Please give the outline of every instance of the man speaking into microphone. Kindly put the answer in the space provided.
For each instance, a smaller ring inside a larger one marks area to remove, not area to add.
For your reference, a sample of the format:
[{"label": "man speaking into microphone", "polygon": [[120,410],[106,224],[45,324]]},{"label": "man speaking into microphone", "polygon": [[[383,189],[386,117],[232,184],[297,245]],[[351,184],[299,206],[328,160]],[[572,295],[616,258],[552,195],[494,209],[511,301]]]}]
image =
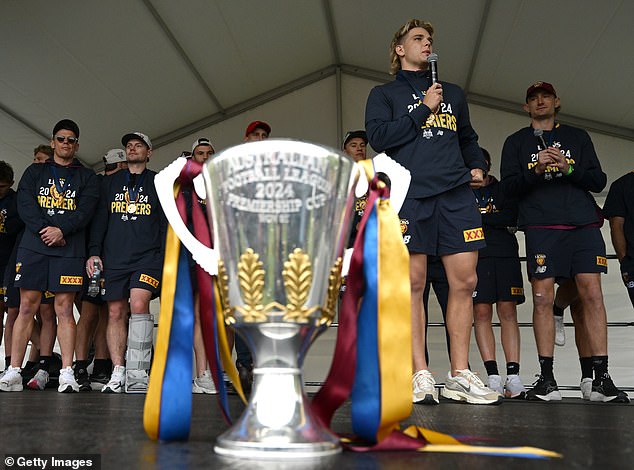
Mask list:
[{"label": "man speaking into microphone", "polygon": [[501,397],[487,387],[469,370],[468,357],[473,311],[472,294],[476,284],[477,250],[484,247],[481,217],[476,207],[470,183],[476,187],[483,183],[486,162],[478,144],[478,137],[471,125],[464,92],[457,85],[438,81],[437,56],[433,55],[433,26],[425,21],[414,19],[408,21],[395,32],[390,48],[391,73],[396,75],[395,81],[371,89],[366,106],[365,124],[370,144],[377,152],[384,152],[411,172],[411,184],[400,214],[403,237],[410,254],[413,360],[413,402],[435,404],[439,402],[434,378],[429,371],[424,352],[424,314],[422,299],[426,278],[427,255],[441,256],[450,286],[447,316],[447,327],[451,340],[451,367],[442,392],[444,397],[476,404],[498,403]]}]

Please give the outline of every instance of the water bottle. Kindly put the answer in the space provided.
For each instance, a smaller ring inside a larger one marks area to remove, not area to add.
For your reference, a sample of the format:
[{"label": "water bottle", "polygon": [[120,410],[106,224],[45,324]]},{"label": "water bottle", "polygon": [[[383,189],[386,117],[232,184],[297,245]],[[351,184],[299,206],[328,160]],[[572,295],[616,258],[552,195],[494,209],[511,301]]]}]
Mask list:
[{"label": "water bottle", "polygon": [[101,271],[100,270],[98,261],[94,260],[93,268],[93,273],[90,279],[89,287],[88,288],[87,295],[91,297],[95,297],[99,294],[100,286]]}]

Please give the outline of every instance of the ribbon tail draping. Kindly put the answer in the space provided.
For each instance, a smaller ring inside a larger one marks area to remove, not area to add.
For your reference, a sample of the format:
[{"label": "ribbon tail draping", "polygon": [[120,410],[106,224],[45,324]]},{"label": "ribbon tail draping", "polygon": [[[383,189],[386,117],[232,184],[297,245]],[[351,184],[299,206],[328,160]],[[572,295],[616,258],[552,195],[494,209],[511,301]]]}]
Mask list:
[{"label": "ribbon tail draping", "polygon": [[[180,243],[174,231],[168,225],[164,265],[162,278],[160,318],[153,362],[144,408],[144,428],[148,436],[154,440],[161,439],[161,402],[163,398],[163,383],[166,376],[171,333],[174,313],[174,302],[179,262]],[[191,365],[189,370],[191,382]],[[191,400],[191,390],[188,398]]]}]

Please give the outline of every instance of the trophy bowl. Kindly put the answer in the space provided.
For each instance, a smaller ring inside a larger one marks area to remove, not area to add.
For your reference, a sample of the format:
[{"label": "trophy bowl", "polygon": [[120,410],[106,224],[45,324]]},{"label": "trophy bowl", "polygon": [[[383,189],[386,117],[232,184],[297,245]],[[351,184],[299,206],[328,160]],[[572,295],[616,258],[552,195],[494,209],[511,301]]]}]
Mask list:
[{"label": "trophy bowl", "polygon": [[209,220],[213,221],[214,244],[218,257],[218,276],[224,319],[247,344],[252,354],[254,381],[250,399],[241,417],[216,440],[215,451],[222,456],[261,459],[296,459],[324,457],[340,452],[339,440],[314,417],[304,391],[301,370],[304,358],[311,344],[328,326],[335,316],[341,276],[342,259],[349,232],[356,179],[353,160],[335,150],[309,143],[289,140],[272,139],[242,144],[225,150],[207,162],[203,170]]}]

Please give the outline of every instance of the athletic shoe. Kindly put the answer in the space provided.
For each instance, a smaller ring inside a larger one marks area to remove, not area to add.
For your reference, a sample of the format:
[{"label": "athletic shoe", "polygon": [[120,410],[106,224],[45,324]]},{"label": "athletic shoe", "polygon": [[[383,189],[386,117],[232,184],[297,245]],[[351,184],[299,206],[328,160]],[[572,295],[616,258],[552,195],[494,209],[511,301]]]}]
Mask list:
[{"label": "athletic shoe", "polygon": [[22,391],[23,389],[22,377],[20,373],[21,369],[9,366],[0,380],[0,391],[7,392],[11,392]]},{"label": "athletic shoe", "polygon": [[412,378],[413,394],[413,403],[418,403],[434,405],[439,403],[438,392],[435,386],[436,383],[434,378],[428,370],[420,370],[414,374]]},{"label": "athletic shoe", "polygon": [[101,392],[104,393],[121,393],[124,391],[126,374],[126,370],[124,366],[114,366],[110,379],[107,384],[102,387]]},{"label": "athletic shoe", "polygon": [[504,394],[506,398],[517,399],[524,399],[526,394],[526,390],[519,375],[515,374],[511,374],[507,376],[507,378],[504,387],[505,391]]},{"label": "athletic shoe", "polygon": [[488,388],[498,393],[503,396],[504,394],[504,387],[502,383],[502,379],[500,375],[489,375],[488,378]]},{"label": "athletic shoe", "polygon": [[236,362],[236,366],[238,371],[239,377],[243,391],[246,396],[250,395],[252,388],[254,378],[253,377],[253,364],[245,365],[237,361]]},{"label": "athletic shoe", "polygon": [[501,403],[503,399],[501,395],[487,387],[484,384],[478,376],[468,369],[457,370],[457,375],[453,377],[449,371],[444,387],[441,392],[443,397],[453,400],[460,401],[465,401],[472,404],[497,404]]},{"label": "athletic shoe", "polygon": [[58,382],[59,382],[58,388],[58,392],[63,393],[70,393],[79,392],[79,385],[75,379],[74,373],[71,367],[68,367],[60,369],[59,376]]},{"label": "athletic shoe", "polygon": [[206,370],[201,376],[194,379],[192,386],[192,393],[199,394],[216,394],[217,391],[209,370]]},{"label": "athletic shoe", "polygon": [[110,362],[108,363],[111,365],[104,367],[100,367],[94,366],[92,374],[90,374],[90,378],[91,386],[92,390],[102,390],[103,386],[109,382],[111,375],[112,366]]},{"label": "athletic shoe", "polygon": [[581,393],[582,397],[582,399],[588,401],[591,399],[592,387],[593,379],[588,377],[586,377],[581,379],[580,386]]},{"label": "athletic shoe", "polygon": [[564,316],[554,316],[555,328],[555,344],[558,346],[564,346],[566,340],[565,333]]},{"label": "athletic shoe", "polygon": [[40,363],[36,362],[34,363],[29,368],[28,366],[29,362],[23,369],[22,368],[21,375],[23,379],[23,384],[24,386],[28,386],[28,384],[34,377],[39,369],[39,364]]},{"label": "athletic shoe", "polygon": [[546,378],[540,375],[537,381],[533,384],[533,388],[526,393],[526,400],[557,401],[562,399],[555,379]]},{"label": "athletic shoe", "polygon": [[34,390],[45,390],[46,386],[49,381],[49,373],[43,369],[39,369],[31,380],[27,384],[27,388]]},{"label": "athletic shoe", "polygon": [[592,383],[592,390],[590,396],[590,400],[596,402],[628,403],[630,402],[628,395],[624,392],[616,388],[611,378],[607,373],[601,379],[595,379]]},{"label": "athletic shoe", "polygon": [[144,370],[132,369],[126,369],[125,389],[125,393],[147,393],[149,382],[149,377],[148,372]]},{"label": "athletic shoe", "polygon": [[75,371],[75,375],[77,382],[79,385],[79,391],[92,391],[91,383],[88,372],[85,368],[78,368],[76,367]]}]

